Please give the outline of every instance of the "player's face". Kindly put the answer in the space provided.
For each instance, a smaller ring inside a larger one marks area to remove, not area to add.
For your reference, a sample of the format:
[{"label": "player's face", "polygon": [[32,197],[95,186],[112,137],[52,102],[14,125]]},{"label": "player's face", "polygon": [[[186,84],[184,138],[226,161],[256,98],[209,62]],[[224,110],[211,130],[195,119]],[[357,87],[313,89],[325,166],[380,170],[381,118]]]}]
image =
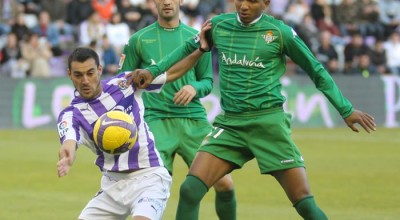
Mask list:
[{"label": "player's face", "polygon": [[157,9],[159,18],[164,20],[169,21],[174,19],[179,18],[179,10],[182,0],[154,0],[156,4]]},{"label": "player's face", "polygon": [[68,74],[75,87],[79,93],[82,98],[87,99],[93,99],[101,93],[102,89],[100,82],[100,79],[102,71],[102,65],[97,66],[94,59],[90,58],[83,62],[75,61],[71,62],[71,69],[68,70]]},{"label": "player's face", "polygon": [[270,1],[268,0],[235,0],[235,6],[238,13],[240,19],[244,24],[248,24],[257,19],[266,8],[269,5]]}]

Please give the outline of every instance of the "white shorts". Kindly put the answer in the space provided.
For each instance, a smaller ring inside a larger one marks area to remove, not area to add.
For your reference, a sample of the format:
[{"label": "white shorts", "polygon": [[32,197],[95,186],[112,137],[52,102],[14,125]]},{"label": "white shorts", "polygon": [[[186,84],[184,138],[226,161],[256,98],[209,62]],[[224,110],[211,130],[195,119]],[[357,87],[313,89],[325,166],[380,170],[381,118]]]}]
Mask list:
[{"label": "white shorts", "polygon": [[165,167],[155,167],[153,168],[147,168],[131,173],[126,173],[104,172],[101,181],[101,190],[89,202],[80,214],[79,219],[88,220],[102,220],[125,219],[129,216],[143,216],[153,220],[161,220],[170,194],[170,187],[173,180]]}]

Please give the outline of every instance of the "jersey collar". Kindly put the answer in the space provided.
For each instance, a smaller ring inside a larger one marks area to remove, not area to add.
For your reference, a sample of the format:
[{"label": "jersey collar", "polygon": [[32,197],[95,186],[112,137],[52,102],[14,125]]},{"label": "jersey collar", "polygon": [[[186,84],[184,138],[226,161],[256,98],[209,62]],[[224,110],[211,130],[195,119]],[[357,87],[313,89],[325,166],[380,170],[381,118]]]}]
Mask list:
[{"label": "jersey collar", "polygon": [[242,22],[241,21],[239,16],[237,12],[237,20],[241,26],[247,27],[251,26],[259,21],[263,15],[262,13],[257,19],[256,19],[250,23],[249,24],[245,24]]},{"label": "jersey collar", "polygon": [[178,30],[181,26],[182,22],[181,24],[181,21],[179,21],[179,25],[177,27],[171,28],[162,27],[158,21],[157,22],[157,26],[161,29],[165,31],[172,32]]}]

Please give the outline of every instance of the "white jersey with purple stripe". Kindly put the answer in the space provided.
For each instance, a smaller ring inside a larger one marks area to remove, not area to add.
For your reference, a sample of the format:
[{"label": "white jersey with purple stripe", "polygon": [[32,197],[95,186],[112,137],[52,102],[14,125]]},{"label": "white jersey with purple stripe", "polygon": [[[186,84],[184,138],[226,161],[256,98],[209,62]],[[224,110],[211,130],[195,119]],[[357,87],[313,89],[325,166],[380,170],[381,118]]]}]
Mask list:
[{"label": "white jersey with purple stripe", "polygon": [[[75,96],[70,105],[61,112],[58,119],[58,130],[61,144],[66,140],[75,140],[80,145],[85,145],[98,155],[95,163],[101,170],[118,171],[130,170],[151,167],[163,166],[163,163],[155,146],[153,134],[150,132],[148,127],[144,120],[144,107],[142,99],[142,93],[146,91],[155,92],[159,92],[165,83],[166,79],[166,75],[164,74],[156,78],[146,90],[135,89],[133,85],[126,85],[125,72],[114,77],[101,81],[103,91],[99,96],[91,100],[82,99],[75,91]],[[131,150],[120,155],[113,155],[101,152],[95,145],[93,138],[93,128],[96,121],[101,115],[112,110],[120,110],[125,112],[132,116],[138,128],[138,138]]]}]

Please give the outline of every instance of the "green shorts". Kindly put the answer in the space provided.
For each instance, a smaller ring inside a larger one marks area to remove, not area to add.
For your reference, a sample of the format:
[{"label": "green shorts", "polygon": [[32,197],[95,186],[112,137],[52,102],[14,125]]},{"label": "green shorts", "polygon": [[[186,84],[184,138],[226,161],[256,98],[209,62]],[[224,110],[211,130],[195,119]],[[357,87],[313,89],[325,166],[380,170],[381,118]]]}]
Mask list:
[{"label": "green shorts", "polygon": [[172,175],[174,158],[176,154],[180,155],[189,168],[204,137],[210,133],[212,129],[211,124],[206,120],[196,120],[184,118],[169,118],[167,119],[155,120],[147,123],[155,138],[155,145],[159,152],[166,168]]},{"label": "green shorts", "polygon": [[291,130],[290,125],[291,115],[286,113],[280,107],[271,109],[258,111],[239,113],[227,113],[220,115],[215,119],[213,132],[207,136],[199,150],[208,152],[220,158],[231,162],[237,165],[237,168],[241,168],[245,163],[254,158],[256,158],[261,174],[269,173],[273,171],[282,170],[297,167],[304,167],[304,161],[298,148],[291,137]]}]

